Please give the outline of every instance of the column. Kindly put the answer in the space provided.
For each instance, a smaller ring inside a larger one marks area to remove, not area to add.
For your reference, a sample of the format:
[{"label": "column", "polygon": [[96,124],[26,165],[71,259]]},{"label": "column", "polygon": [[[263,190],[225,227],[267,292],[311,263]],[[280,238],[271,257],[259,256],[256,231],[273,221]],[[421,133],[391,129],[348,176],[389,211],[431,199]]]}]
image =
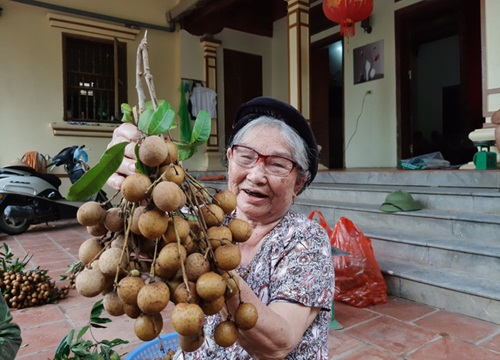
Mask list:
[{"label": "column", "polygon": [[[214,39],[211,35],[206,35],[200,39],[203,49],[205,73],[206,86],[217,93],[217,56],[216,52],[218,47],[221,45],[221,41]],[[217,118],[213,118],[211,126],[211,133],[207,143],[207,152],[217,152],[219,144],[218,139],[218,122]]]},{"label": "column", "polygon": [[289,100],[290,104],[299,110],[307,120],[310,118],[309,103],[310,90],[309,75],[309,58],[310,46],[309,23],[309,12],[310,0],[285,0],[288,4],[288,39],[289,61]]}]

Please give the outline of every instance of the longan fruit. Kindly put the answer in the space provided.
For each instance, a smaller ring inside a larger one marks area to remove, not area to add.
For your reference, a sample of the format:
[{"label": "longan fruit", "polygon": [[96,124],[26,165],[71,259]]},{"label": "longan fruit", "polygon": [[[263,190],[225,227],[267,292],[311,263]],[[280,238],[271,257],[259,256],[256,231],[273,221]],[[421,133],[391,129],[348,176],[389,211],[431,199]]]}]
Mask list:
[{"label": "longan fruit", "polygon": [[214,339],[216,343],[220,346],[224,347],[228,347],[234,344],[238,337],[238,329],[236,325],[232,320],[226,320],[219,323],[216,327],[214,333]]},{"label": "longan fruit", "polygon": [[138,227],[141,234],[145,237],[150,239],[154,239],[159,237],[164,234],[167,228],[168,224],[168,215],[164,212],[153,209],[145,212],[141,215],[138,221]]},{"label": "longan fruit", "polygon": [[217,248],[214,253],[215,258],[217,265],[220,270],[229,271],[237,268],[241,261],[241,251],[239,247],[235,245],[230,244],[226,244]]},{"label": "longan fruit", "polygon": [[224,219],[224,212],[220,206],[213,204],[208,204],[208,205],[201,207],[200,210],[201,215],[205,221],[207,228],[214,226],[221,225]]},{"label": "longan fruit", "polygon": [[200,275],[196,282],[196,290],[199,296],[205,300],[211,301],[216,299],[224,295],[226,290],[226,283],[222,276],[212,271]]},{"label": "longan fruit", "polygon": [[203,331],[200,331],[200,333],[194,335],[186,336],[178,334],[178,343],[180,348],[185,352],[192,352],[196,350],[201,347],[202,344],[204,343],[205,339]]},{"label": "longan fruit", "polygon": [[124,230],[124,217],[120,208],[115,207],[107,210],[106,213],[104,220],[104,227],[111,232],[118,232]]},{"label": "longan fruit", "polygon": [[127,266],[128,259],[124,256],[122,258],[122,250],[118,248],[109,248],[102,253],[99,258],[99,268],[101,272],[105,275],[110,277],[115,276],[117,271],[122,272]]},{"label": "longan fruit", "polygon": [[221,190],[216,193],[213,197],[212,202],[213,203],[221,207],[223,210],[225,214],[229,214],[233,212],[235,210],[236,206],[236,201],[237,203],[236,196],[230,190],[224,189],[226,190]]},{"label": "longan fruit", "polygon": [[139,173],[135,173],[127,176],[124,180],[121,186],[121,194],[127,201],[132,202],[140,202],[146,198],[148,194],[148,190],[152,183],[151,179],[147,176]]},{"label": "longan fruit", "polygon": [[145,138],[139,145],[138,155],[141,162],[150,167],[154,167],[158,166],[164,162],[167,158],[169,149],[164,139],[161,136],[153,135]]},{"label": "longan fruit", "polygon": [[148,314],[152,314],[159,313],[167,306],[170,299],[170,291],[166,283],[162,281],[157,281],[144,285],[139,291],[137,297],[137,305],[143,313]]},{"label": "longan fruit", "polygon": [[195,281],[203,274],[210,271],[210,264],[203,254],[195,252],[189,255],[184,262],[186,274],[189,281]]},{"label": "longan fruit", "polygon": [[99,239],[95,237],[94,238],[90,238],[84,241],[80,246],[78,251],[78,255],[79,259],[82,263],[86,265],[96,258],[99,253],[104,249]]},{"label": "longan fruit", "polygon": [[77,219],[80,224],[84,226],[94,226],[99,224],[103,222],[106,214],[106,210],[96,201],[88,201],[81,205],[77,211]]},{"label": "longan fruit", "polygon": [[249,330],[254,327],[258,320],[258,313],[256,308],[253,304],[249,303],[241,303],[236,310],[234,316],[234,320],[238,328],[242,330]]},{"label": "longan fruit", "polygon": [[103,301],[102,305],[103,303],[104,308],[109,315],[114,316],[120,316],[125,314],[124,308],[124,304],[120,298],[119,297],[116,291],[110,291],[104,295]]},{"label": "longan fruit", "polygon": [[169,212],[177,209],[183,206],[186,201],[182,202],[185,198],[183,193],[180,187],[176,184],[172,182],[168,181],[162,181],[157,184],[153,190],[152,195],[153,201],[156,206],[162,211]]},{"label": "longan fruit", "polygon": [[177,185],[181,185],[185,178],[185,173],[183,168],[179,165],[165,165],[160,168],[160,172],[162,175],[162,179],[168,181],[170,181],[176,183]]},{"label": "longan fruit", "polygon": [[229,222],[228,227],[232,234],[234,243],[235,242],[243,242],[247,241],[250,237],[252,233],[252,228],[249,223],[243,220],[239,219],[234,219]]},{"label": "longan fruit", "polygon": [[134,325],[134,331],[136,335],[140,340],[145,341],[149,341],[155,339],[160,333],[162,329],[163,325],[163,319],[160,313],[150,315],[146,314],[142,314],[135,320]]},{"label": "longan fruit", "polygon": [[202,329],[205,321],[205,316],[202,309],[197,304],[179,303],[175,305],[170,317],[171,323],[175,331],[180,334],[184,336],[192,336],[199,333]]},{"label": "longan fruit", "polygon": [[101,293],[104,289],[106,285],[106,279],[102,272],[98,270],[94,269],[85,269],[76,276],[75,281],[75,287],[79,294],[85,297],[94,297]]},{"label": "longan fruit", "polygon": [[137,305],[137,296],[140,290],[145,284],[144,280],[140,277],[136,276],[127,276],[120,280],[117,287],[117,291],[118,295],[125,304],[130,305]]},{"label": "longan fruit", "polygon": [[165,143],[167,146],[168,150],[168,154],[165,160],[162,165],[168,165],[172,163],[177,163],[178,159],[178,149],[174,142],[166,138]]},{"label": "longan fruit", "polygon": [[132,222],[130,227],[130,231],[135,234],[138,235],[142,235],[139,228],[138,223],[141,215],[146,212],[146,207],[144,206],[137,206],[133,212],[132,217]]},{"label": "longan fruit", "polygon": [[212,248],[215,249],[224,244],[228,244],[232,243],[232,234],[228,227],[223,225],[218,226],[213,226],[208,228],[207,231],[208,240],[209,240]]},{"label": "longan fruit", "polygon": [[166,279],[172,278],[181,267],[181,263],[185,261],[187,254],[185,248],[182,246],[178,247],[178,243],[171,243],[162,248],[157,257],[155,264],[155,270],[156,274]]},{"label": "longan fruit", "polygon": [[180,216],[174,216],[169,219],[167,228],[165,232],[163,233],[162,237],[166,244],[170,243],[177,242],[177,238],[176,231],[182,244],[189,235],[190,230],[189,223],[185,219]]}]

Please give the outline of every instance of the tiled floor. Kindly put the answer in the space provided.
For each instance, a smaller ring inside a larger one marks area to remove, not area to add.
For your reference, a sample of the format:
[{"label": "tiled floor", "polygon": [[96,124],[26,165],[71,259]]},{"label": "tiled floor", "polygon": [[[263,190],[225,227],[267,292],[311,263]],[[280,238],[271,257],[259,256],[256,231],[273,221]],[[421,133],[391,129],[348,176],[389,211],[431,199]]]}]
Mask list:
[{"label": "tiled floor", "polygon": [[[421,360],[461,359],[474,360],[500,359],[500,326],[495,324],[456,314],[399,298],[391,297],[387,304],[361,309],[341,303],[335,303],[335,318],[343,326],[343,330],[331,330],[329,338],[330,355],[331,359],[354,360],[398,359]],[[22,329],[23,344],[16,359],[31,360],[53,359],[55,351],[62,338],[72,329],[80,329],[87,324],[91,307],[99,298],[83,298],[73,289],[68,297],[57,304],[52,304],[12,311],[14,319]],[[63,286],[64,282],[59,281],[59,276],[68,270],[68,265],[76,263],[79,244],[89,236],[84,227],[80,226],[74,221],[65,221],[54,224],[34,226],[30,231],[19,236],[8,236],[0,233],[0,244],[7,243],[16,256],[22,259],[26,253],[33,255],[30,266],[48,270],[48,274],[59,286]],[[131,342],[118,348],[121,354],[133,349],[141,343],[133,334],[133,321],[124,316],[112,318],[106,329],[93,330],[92,335],[97,339],[109,339],[120,338]],[[172,331],[169,321],[169,314],[172,308],[172,303],[164,312],[164,332]]]}]

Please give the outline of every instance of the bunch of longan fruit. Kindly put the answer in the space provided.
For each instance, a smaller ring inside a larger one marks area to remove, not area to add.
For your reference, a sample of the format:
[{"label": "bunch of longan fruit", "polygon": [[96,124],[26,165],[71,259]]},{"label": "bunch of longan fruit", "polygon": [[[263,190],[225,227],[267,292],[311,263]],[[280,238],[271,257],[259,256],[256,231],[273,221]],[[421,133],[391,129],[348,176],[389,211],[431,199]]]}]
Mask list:
[{"label": "bunch of longan fruit", "polygon": [[[162,312],[171,301],[175,304],[171,317],[172,326],[179,335],[179,347],[188,353],[200,347],[204,341],[203,327],[206,315],[214,315],[222,310],[227,300],[239,293],[238,281],[232,272],[240,265],[241,253],[238,244],[249,239],[252,229],[248,222],[230,217],[236,207],[236,198],[232,191],[207,188],[185,171],[179,163],[177,146],[170,140],[156,134],[142,137],[136,146],[139,172],[125,178],[120,190],[122,198],[118,206],[107,209],[104,205],[96,202],[87,202],[78,209],[77,218],[93,237],[83,242],[79,249],[79,259],[86,267],[75,278],[75,288],[82,296],[93,297],[103,293],[103,307],[112,316],[126,315],[135,320],[134,331],[139,340],[148,341],[158,337],[163,327]],[[239,330],[249,330],[257,323],[258,315],[254,305],[243,302],[240,296],[239,305],[234,314],[230,314],[215,328],[215,341],[221,346],[230,347],[237,339]]]},{"label": "bunch of longan fruit", "polygon": [[11,270],[0,273],[0,290],[9,307],[18,309],[45,304],[57,299],[62,299],[68,294],[70,286],[66,286],[60,289],[55,286],[55,284],[46,273],[46,271],[37,269],[28,271],[19,271]]}]

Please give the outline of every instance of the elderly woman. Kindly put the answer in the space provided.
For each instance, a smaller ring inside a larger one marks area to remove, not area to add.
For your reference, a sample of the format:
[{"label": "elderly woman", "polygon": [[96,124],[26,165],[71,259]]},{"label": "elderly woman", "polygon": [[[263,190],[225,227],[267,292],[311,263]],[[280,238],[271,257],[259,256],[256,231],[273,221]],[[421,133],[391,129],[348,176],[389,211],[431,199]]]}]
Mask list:
[{"label": "elderly woman", "polygon": [[[243,256],[238,271],[242,302],[250,302],[257,307],[259,318],[257,324],[250,330],[240,330],[237,343],[227,348],[219,347],[213,340],[213,329],[224,317],[219,314],[208,317],[205,326],[206,342],[193,353],[177,354],[177,359],[328,359],[328,348],[327,343],[334,289],[334,274],[329,241],[325,231],[316,223],[290,210],[295,197],[303,191],[314,179],[318,165],[316,140],[302,115],[289,105],[271,98],[260,97],[243,104],[238,111],[226,154],[228,167],[228,188],[237,196],[237,206],[234,216],[247,221],[253,228],[251,239],[239,245]],[[233,297],[227,304],[229,313],[233,314],[239,303],[239,297]],[[117,174],[109,180],[116,185],[121,181]],[[128,166],[124,166],[122,171],[126,174]]]}]

